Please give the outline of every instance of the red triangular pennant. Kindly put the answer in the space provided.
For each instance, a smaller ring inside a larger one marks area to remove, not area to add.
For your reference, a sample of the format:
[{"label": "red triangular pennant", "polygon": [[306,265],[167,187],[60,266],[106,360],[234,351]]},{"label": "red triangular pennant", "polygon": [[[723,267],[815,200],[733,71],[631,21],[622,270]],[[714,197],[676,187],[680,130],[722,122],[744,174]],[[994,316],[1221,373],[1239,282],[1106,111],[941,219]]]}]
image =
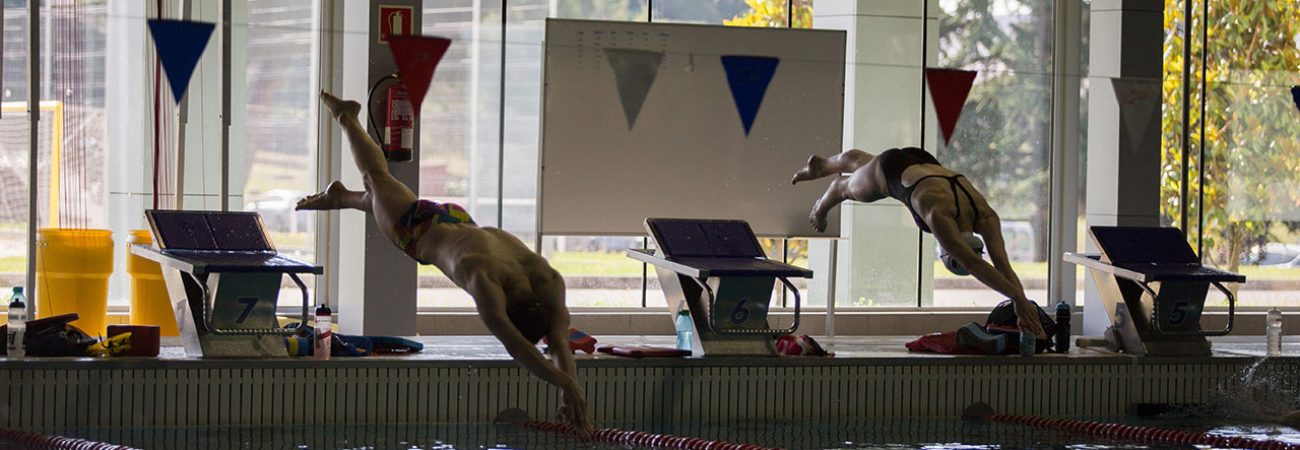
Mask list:
[{"label": "red triangular pennant", "polygon": [[409,36],[389,36],[388,41],[391,53],[398,68],[398,72],[409,92],[414,113],[418,117],[423,99],[427,92],[433,77],[435,69],[451,43],[449,39],[436,37],[407,35]]},{"label": "red triangular pennant", "polygon": [[926,78],[937,117],[946,143],[950,140],[954,129],[976,76],[976,71],[949,69],[926,69]]}]

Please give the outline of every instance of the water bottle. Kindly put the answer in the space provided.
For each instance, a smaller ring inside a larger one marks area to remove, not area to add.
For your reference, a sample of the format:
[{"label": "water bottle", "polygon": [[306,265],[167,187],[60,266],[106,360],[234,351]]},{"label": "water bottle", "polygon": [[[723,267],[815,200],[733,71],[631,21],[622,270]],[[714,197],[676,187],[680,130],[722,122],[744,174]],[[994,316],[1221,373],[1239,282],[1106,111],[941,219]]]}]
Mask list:
[{"label": "water bottle", "polygon": [[1267,351],[1267,356],[1280,356],[1282,352],[1282,312],[1276,307],[1268,311],[1266,321]]},{"label": "water bottle", "polygon": [[314,357],[319,360],[327,360],[330,358],[331,340],[332,342],[331,317],[332,312],[329,307],[325,305],[321,305],[316,309],[315,314],[316,324],[314,329],[313,350]]},{"label": "water bottle", "polygon": [[27,316],[26,306],[24,301],[25,299],[22,286],[15,286],[8,309],[7,356],[11,359],[23,358],[25,355],[24,338],[26,326]]},{"label": "water bottle", "polygon": [[1027,330],[1021,330],[1020,335],[1019,348],[1021,356],[1026,357],[1032,357],[1036,352],[1036,338],[1035,334]]},{"label": "water bottle", "polygon": [[1058,353],[1069,353],[1069,344],[1071,328],[1070,324],[1071,318],[1071,307],[1062,300],[1056,306],[1056,317],[1055,317],[1057,328],[1055,334],[1055,351]]},{"label": "water bottle", "polygon": [[681,350],[692,351],[692,342],[693,326],[691,316],[688,308],[683,307],[679,311],[675,321],[676,334],[677,338],[676,345],[677,349]]}]

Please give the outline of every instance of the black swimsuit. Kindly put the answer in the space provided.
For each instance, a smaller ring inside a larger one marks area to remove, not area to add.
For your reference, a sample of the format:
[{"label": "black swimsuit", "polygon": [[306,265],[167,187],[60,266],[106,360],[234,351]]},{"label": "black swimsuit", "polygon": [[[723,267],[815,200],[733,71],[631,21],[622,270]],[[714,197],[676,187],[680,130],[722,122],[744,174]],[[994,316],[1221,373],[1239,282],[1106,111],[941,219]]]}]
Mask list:
[{"label": "black swimsuit", "polygon": [[[979,211],[971,194],[957,179],[963,176],[959,174],[950,176],[938,175],[929,175],[922,177],[910,186],[904,186],[901,179],[902,173],[910,166],[924,164],[941,165],[933,155],[922,149],[914,147],[905,147],[886,150],[877,156],[878,162],[885,177],[888,194],[903,203],[908,209],[918,227],[925,232],[932,232],[928,226],[917,213],[911,202],[912,195],[917,185],[928,178],[941,178],[948,181],[952,190],[955,203],[957,199],[957,189],[961,190],[970,202],[974,215],[974,220],[979,220]],[[956,217],[960,219],[960,207],[958,203]]]}]

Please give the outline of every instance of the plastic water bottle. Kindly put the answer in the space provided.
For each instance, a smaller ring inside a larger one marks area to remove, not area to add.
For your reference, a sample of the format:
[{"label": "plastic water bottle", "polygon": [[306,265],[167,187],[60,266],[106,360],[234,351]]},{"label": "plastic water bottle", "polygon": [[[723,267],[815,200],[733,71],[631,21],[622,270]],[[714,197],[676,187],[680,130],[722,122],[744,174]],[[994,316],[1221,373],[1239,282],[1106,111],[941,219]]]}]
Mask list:
[{"label": "plastic water bottle", "polygon": [[24,300],[23,287],[15,285],[8,309],[7,346],[7,352],[8,358],[13,359],[25,357],[24,339],[26,326],[27,316],[26,306]]},{"label": "plastic water bottle", "polygon": [[679,311],[675,322],[676,334],[677,338],[676,345],[677,349],[681,350],[692,351],[692,342],[693,326],[691,316],[688,308],[683,307]]},{"label": "plastic water bottle", "polygon": [[331,316],[332,312],[329,307],[325,305],[321,305],[316,309],[315,314],[316,323],[314,328],[313,353],[315,359],[322,360],[328,360],[330,357],[332,334],[331,326],[332,320]]},{"label": "plastic water bottle", "polygon": [[1280,356],[1282,352],[1282,312],[1276,307],[1268,311],[1266,321],[1267,351],[1267,356]]},{"label": "plastic water bottle", "polygon": [[1021,356],[1026,357],[1032,357],[1036,352],[1036,336],[1031,332],[1027,330],[1021,330],[1020,335],[1019,347]]},{"label": "plastic water bottle", "polygon": [[1057,327],[1055,335],[1055,351],[1058,353],[1069,353],[1071,328],[1070,324],[1071,318],[1071,307],[1062,300],[1056,306],[1056,316],[1055,318]]}]

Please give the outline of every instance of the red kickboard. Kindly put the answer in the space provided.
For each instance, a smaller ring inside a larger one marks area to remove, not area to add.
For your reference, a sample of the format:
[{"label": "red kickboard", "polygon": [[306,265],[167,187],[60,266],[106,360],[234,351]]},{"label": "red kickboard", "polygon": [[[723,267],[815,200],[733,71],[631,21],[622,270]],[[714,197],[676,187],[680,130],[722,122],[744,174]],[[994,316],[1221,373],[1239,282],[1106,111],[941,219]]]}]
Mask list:
[{"label": "red kickboard", "polygon": [[597,351],[608,354],[619,356],[638,358],[663,357],[682,357],[691,355],[691,351],[665,347],[641,346],[601,346]]}]

